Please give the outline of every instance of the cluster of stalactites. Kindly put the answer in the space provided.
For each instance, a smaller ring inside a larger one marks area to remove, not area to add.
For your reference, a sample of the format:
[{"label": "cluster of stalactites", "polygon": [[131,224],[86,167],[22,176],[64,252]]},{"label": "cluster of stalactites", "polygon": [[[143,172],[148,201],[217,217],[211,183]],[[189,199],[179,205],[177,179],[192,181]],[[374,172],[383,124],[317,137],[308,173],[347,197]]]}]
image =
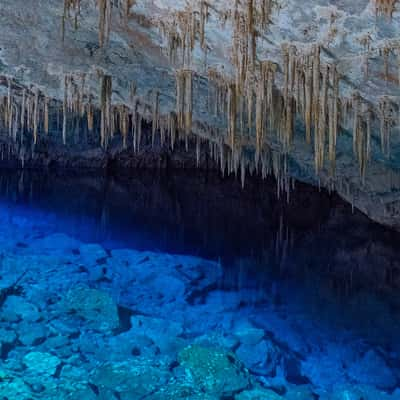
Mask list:
[{"label": "cluster of stalactites", "polygon": [[379,108],[378,110],[380,122],[381,149],[384,155],[388,156],[390,155],[391,133],[392,128],[396,123],[396,115],[398,114],[396,111],[396,106],[390,98],[386,96],[382,96],[379,102]]},{"label": "cluster of stalactites", "polygon": [[[382,47],[378,49],[379,53],[383,60],[383,78],[387,81],[391,82],[396,83],[400,86],[400,43],[398,40],[393,42],[386,42]],[[391,67],[391,59],[396,58],[397,73],[394,74]]]},{"label": "cluster of stalactites", "polygon": [[62,129],[62,140],[65,145],[67,142],[67,121],[70,114],[75,115],[84,116],[86,110],[87,112],[87,118],[89,131],[93,129],[93,106],[91,102],[92,98],[87,92],[86,87],[86,75],[83,73],[78,73],[74,74],[66,74],[64,77],[64,93],[62,107],[63,118]]},{"label": "cluster of stalactites", "polygon": [[81,9],[81,0],[64,0],[64,5],[62,19],[62,39],[64,42],[65,35],[65,31],[66,23],[69,19],[73,18],[74,28],[77,29],[78,27],[78,20],[80,15]]},{"label": "cluster of stalactites", "polygon": [[239,0],[235,0],[233,11],[231,16],[232,20],[233,33],[232,38],[232,62],[236,70],[236,81],[237,89],[241,92],[245,91],[246,82],[251,79],[256,67],[257,55],[257,38],[264,35],[265,31],[271,22],[271,18],[274,2],[271,0],[247,0],[243,3],[240,3]]},{"label": "cluster of stalactites", "polygon": [[283,72],[284,76],[283,93],[283,111],[280,135],[284,148],[288,148],[292,142],[296,117],[297,115],[304,121],[306,142],[310,144],[314,136],[314,157],[315,169],[317,174],[323,169],[325,160],[326,148],[328,142],[328,158],[330,162],[330,172],[335,173],[336,147],[338,131],[339,83],[339,76],[336,66],[321,62],[321,47],[316,44],[310,54],[305,55],[299,54],[295,46],[283,46]]},{"label": "cluster of stalactites", "polygon": [[0,107],[1,118],[3,127],[7,129],[9,138],[14,142],[22,142],[25,133],[31,133],[33,138],[33,142],[35,145],[38,141],[40,127],[47,135],[49,131],[49,113],[50,99],[43,94],[36,86],[29,90],[21,87],[15,84],[12,79],[6,77],[7,85],[7,96],[3,97]]},{"label": "cluster of stalactites", "polygon": [[206,34],[206,26],[209,14],[209,6],[207,2],[203,0],[198,3],[198,7],[191,4],[187,5],[184,10],[174,12],[168,21],[160,21],[160,31],[167,41],[167,52],[171,63],[187,67],[191,66],[192,54],[198,41],[203,50],[207,51]]},{"label": "cluster of stalactites", "polygon": [[[136,0],[94,0],[94,1],[98,8],[99,13],[98,26],[98,35],[100,48],[108,44],[111,30],[112,11],[113,7],[119,9],[120,16],[125,26],[127,26],[131,15],[131,8],[136,4]],[[65,37],[66,23],[69,20],[73,19],[74,28],[78,29],[79,18],[81,14],[81,0],[64,0],[64,5],[62,19],[62,41]]]},{"label": "cluster of stalactites", "polygon": [[375,0],[375,11],[377,16],[382,15],[388,18],[388,19],[392,19],[393,15],[396,10],[396,5],[398,2],[398,0]]}]

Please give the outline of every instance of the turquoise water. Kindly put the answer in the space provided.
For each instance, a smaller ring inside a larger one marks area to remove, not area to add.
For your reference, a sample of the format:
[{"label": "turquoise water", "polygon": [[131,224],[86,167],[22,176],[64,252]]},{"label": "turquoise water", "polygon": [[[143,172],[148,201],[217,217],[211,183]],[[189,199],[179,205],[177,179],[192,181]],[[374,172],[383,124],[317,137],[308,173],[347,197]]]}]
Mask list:
[{"label": "turquoise water", "polygon": [[[393,289],[384,292],[360,283],[366,271],[355,273],[349,286],[346,273],[327,273],[334,269],[332,247],[341,249],[343,259],[354,257],[355,232],[359,223],[366,236],[357,238],[375,237],[381,256],[393,257],[388,244],[381,242],[383,236],[361,218],[347,213],[339,203],[318,204],[319,213],[309,225],[299,227],[290,216],[290,207],[278,216],[268,200],[266,208],[252,208],[251,200],[238,203],[237,193],[207,197],[183,195],[184,187],[193,185],[183,177],[154,179],[138,178],[127,183],[110,178],[52,176],[3,173],[0,178],[0,399],[105,399],[115,400],[142,399],[310,399],[337,400],[400,399],[400,324],[398,295]],[[263,217],[251,221],[240,207]],[[211,182],[203,184],[210,194],[215,187]],[[349,223],[342,226],[343,214]],[[371,255],[370,264],[378,263]]]}]

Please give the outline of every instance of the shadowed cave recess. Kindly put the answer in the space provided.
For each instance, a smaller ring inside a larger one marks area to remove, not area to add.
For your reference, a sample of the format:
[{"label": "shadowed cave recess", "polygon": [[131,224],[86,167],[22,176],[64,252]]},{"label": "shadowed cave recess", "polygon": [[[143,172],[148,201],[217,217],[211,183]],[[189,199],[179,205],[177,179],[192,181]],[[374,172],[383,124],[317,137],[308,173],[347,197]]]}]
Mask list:
[{"label": "shadowed cave recess", "polygon": [[396,0],[230,0],[0,0],[0,400],[140,400],[144,399],[235,400],[400,400],[400,254],[400,3]]}]

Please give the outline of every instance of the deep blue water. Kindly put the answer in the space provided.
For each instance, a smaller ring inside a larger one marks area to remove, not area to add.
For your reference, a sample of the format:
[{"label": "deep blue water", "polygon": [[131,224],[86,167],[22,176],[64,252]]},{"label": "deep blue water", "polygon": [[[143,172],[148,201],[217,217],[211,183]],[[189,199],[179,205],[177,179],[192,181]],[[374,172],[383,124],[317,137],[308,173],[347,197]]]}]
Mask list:
[{"label": "deep blue water", "polygon": [[289,204],[281,205],[274,197],[274,188],[257,182],[241,192],[236,182],[212,177],[183,175],[159,176],[111,177],[3,172],[0,176],[0,351],[0,399],[333,399],[400,399],[400,300],[397,289],[398,235],[375,225],[334,197],[299,185]]}]

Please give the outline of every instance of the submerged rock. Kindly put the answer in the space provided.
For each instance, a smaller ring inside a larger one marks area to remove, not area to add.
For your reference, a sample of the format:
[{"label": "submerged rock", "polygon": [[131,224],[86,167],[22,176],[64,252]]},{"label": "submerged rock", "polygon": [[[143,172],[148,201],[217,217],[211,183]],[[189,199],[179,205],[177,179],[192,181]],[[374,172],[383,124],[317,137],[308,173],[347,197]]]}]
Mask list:
[{"label": "submerged rock", "polygon": [[387,393],[378,390],[372,386],[366,385],[349,385],[340,385],[336,387],[331,391],[329,393],[321,394],[319,398],[322,400],[398,400],[400,397],[395,394],[395,393],[391,395]]},{"label": "submerged rock", "polygon": [[37,307],[26,300],[20,296],[9,296],[3,305],[1,311],[1,318],[6,321],[13,322],[19,319],[21,319],[27,322],[34,322],[40,319],[41,315]]},{"label": "submerged rock", "polygon": [[235,324],[234,334],[239,340],[242,344],[247,345],[255,345],[261,341],[265,334],[264,330],[255,327],[248,321],[241,321]]},{"label": "submerged rock", "polygon": [[396,386],[397,380],[392,370],[388,366],[383,358],[374,350],[369,350],[364,354],[362,358],[353,363],[348,370],[348,374],[350,378],[361,384],[366,384],[375,386],[379,389],[392,389]]},{"label": "submerged rock", "polygon": [[[17,337],[16,333],[12,330],[5,329],[1,328],[0,331],[0,355],[3,356],[9,346],[13,343],[14,343]],[[0,378],[1,380],[1,375]]]},{"label": "submerged rock", "polygon": [[21,343],[26,346],[33,346],[41,343],[46,340],[48,333],[45,324],[41,323],[29,323],[23,322],[18,325],[18,338]]},{"label": "submerged rock", "polygon": [[264,340],[254,345],[242,344],[237,348],[236,353],[237,357],[244,363],[246,367],[252,371],[260,373],[260,372],[264,375],[269,375],[274,372],[278,361],[279,361],[279,356],[271,343]]},{"label": "submerged rock", "polygon": [[165,319],[142,316],[133,316],[131,319],[131,328],[129,333],[137,337],[144,336],[150,339],[162,354],[171,355],[174,359],[178,351],[182,349],[187,343],[183,338],[179,337],[183,332],[183,328],[181,324],[177,322]]},{"label": "submerged rock", "polygon": [[61,362],[59,358],[49,353],[43,352],[30,352],[24,357],[23,362],[26,367],[27,367],[28,371],[32,374],[49,377],[54,375],[58,366]]},{"label": "submerged rock", "polygon": [[231,395],[248,387],[250,383],[250,378],[248,372],[234,354],[223,349],[215,348],[209,348],[196,345],[191,345],[182,350],[179,354],[178,359],[180,365],[184,367],[187,375],[192,380],[194,385],[201,388],[205,393],[215,394],[218,393],[225,395]]},{"label": "submerged rock", "polygon": [[32,242],[31,246],[38,252],[47,252],[51,251],[53,253],[69,253],[76,249],[78,249],[81,244],[79,241],[69,236],[62,233],[55,233],[36,240]]},{"label": "submerged rock", "polygon": [[274,392],[270,390],[262,389],[258,388],[256,389],[255,389],[244,391],[239,394],[235,396],[235,400],[283,400],[285,399]]},{"label": "submerged rock", "polygon": [[89,288],[85,286],[78,286],[71,289],[67,294],[63,304],[67,312],[75,315],[83,319],[86,328],[101,331],[109,331],[118,328],[119,324],[118,309],[116,304],[109,294],[96,289]]},{"label": "submerged rock", "polygon": [[125,362],[106,363],[96,368],[89,381],[98,388],[100,392],[104,390],[110,390],[118,393],[118,397],[122,400],[137,399],[154,392],[164,386],[165,386],[170,376],[167,366],[154,361],[141,358]]},{"label": "submerged rock", "polygon": [[79,251],[80,259],[85,266],[92,266],[97,264],[108,257],[107,253],[101,245],[93,243],[95,244],[84,244],[79,247]]}]

